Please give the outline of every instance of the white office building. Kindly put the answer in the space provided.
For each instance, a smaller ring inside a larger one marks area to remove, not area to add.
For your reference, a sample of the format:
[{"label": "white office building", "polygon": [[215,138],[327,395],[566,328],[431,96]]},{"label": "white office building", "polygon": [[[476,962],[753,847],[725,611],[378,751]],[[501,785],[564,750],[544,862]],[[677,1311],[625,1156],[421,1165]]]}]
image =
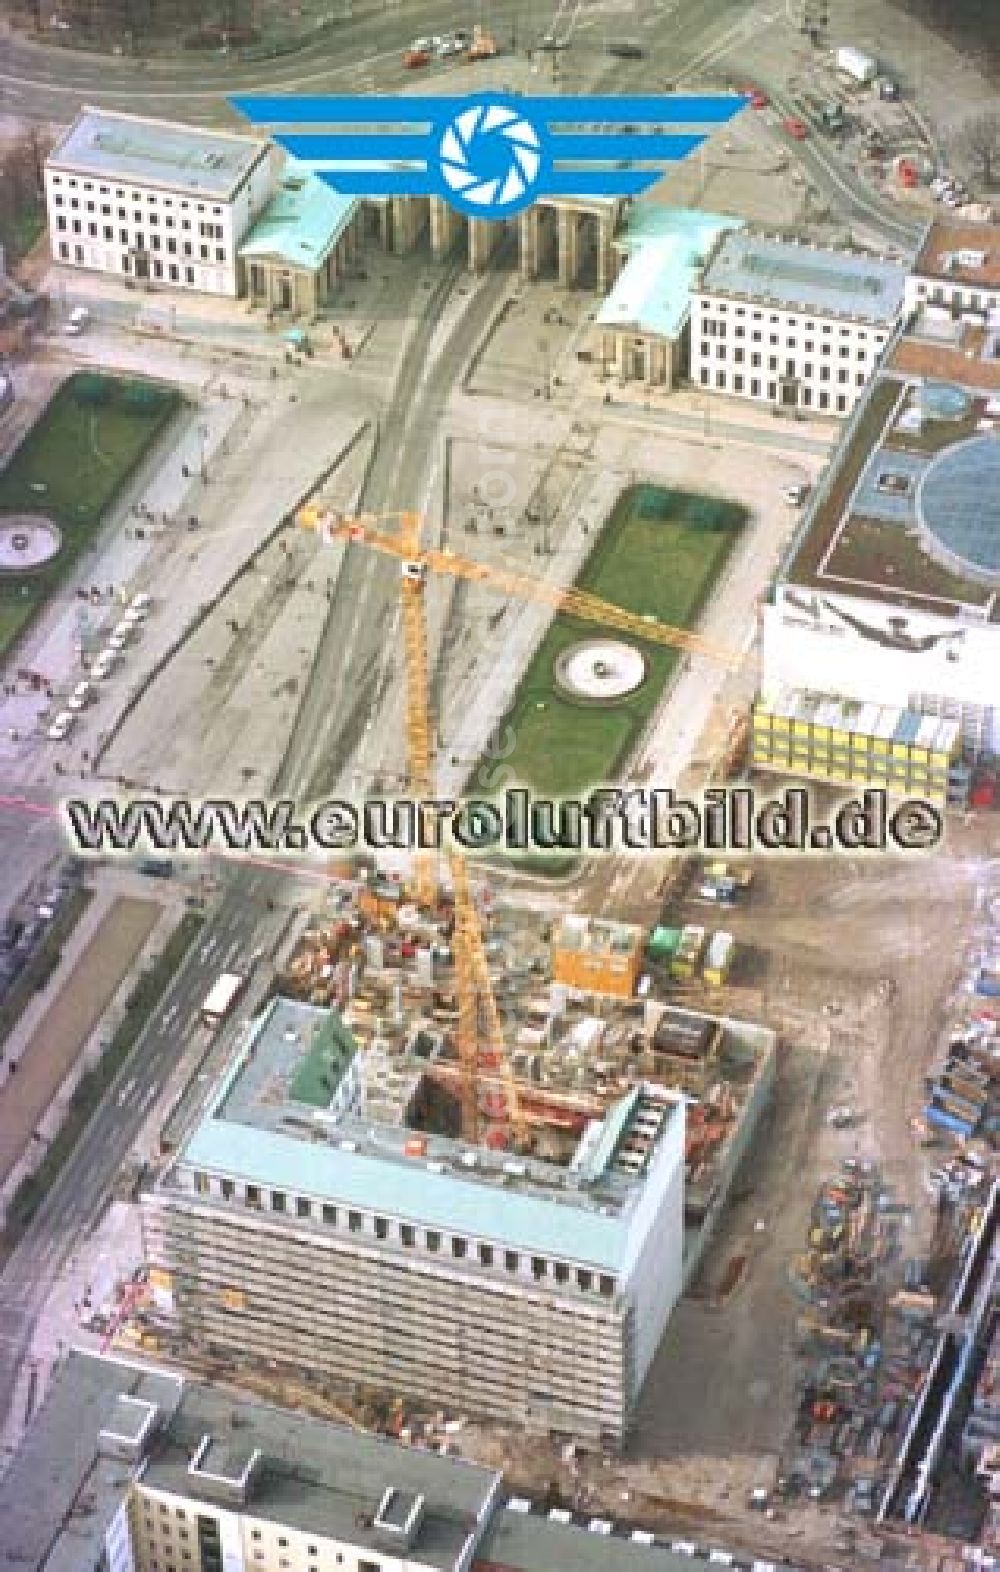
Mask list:
[{"label": "white office building", "polygon": [[266,140],[85,107],[45,161],[45,190],[51,253],[55,262],[157,285],[234,298],[242,292],[239,244],[275,192],[281,155]]},{"label": "white office building", "polygon": [[785,409],[828,415],[846,416],[862,394],[899,319],[903,306],[906,269],[900,262],[737,230],[722,235],[693,286],[690,333],[691,380],[696,387]]}]

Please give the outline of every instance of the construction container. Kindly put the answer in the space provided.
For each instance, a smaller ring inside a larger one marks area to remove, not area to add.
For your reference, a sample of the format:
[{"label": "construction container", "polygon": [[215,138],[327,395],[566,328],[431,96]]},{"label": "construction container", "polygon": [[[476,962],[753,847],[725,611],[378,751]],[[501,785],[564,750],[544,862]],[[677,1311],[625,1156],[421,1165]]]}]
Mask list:
[{"label": "construction container", "polygon": [[706,930],[699,925],[688,924],[682,929],[677,950],[671,961],[671,975],[678,980],[690,980],[695,977],[706,942]]},{"label": "construction container", "polygon": [[973,1133],[975,1126],[967,1120],[958,1117],[934,1103],[928,1103],[923,1110],[923,1114],[928,1123],[963,1138],[968,1139]]},{"label": "construction container", "polygon": [[712,935],[706,953],[703,971],[704,980],[709,986],[722,987],[728,979],[735,957],[736,945],[734,937],[730,932],[718,931]]},{"label": "construction container", "polygon": [[658,926],[653,929],[648,942],[647,953],[650,959],[661,961],[668,961],[676,952],[679,946],[681,938],[681,928]]},{"label": "construction container", "polygon": [[976,979],[975,990],[980,996],[991,997],[1000,997],[1000,960],[994,959],[981,968]]}]

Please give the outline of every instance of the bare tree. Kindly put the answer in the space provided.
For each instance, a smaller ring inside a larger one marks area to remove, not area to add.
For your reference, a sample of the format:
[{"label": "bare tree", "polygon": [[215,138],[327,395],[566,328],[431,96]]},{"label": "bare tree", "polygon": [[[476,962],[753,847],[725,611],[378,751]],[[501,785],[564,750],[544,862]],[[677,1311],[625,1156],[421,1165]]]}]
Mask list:
[{"label": "bare tree", "polygon": [[986,187],[992,187],[995,175],[1000,169],[1000,110],[986,109],[973,115],[962,124],[958,137],[958,146],[971,163],[976,174]]}]

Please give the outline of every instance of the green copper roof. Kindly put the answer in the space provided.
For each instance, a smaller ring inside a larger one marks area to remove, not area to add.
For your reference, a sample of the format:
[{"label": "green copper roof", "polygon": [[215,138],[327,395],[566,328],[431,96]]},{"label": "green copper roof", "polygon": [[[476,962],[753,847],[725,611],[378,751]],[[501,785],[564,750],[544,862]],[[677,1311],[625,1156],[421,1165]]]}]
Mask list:
[{"label": "green copper roof", "polygon": [[284,167],[282,180],[275,195],[257,220],[240,246],[240,254],[244,259],[263,258],[275,259],[293,266],[315,268],[322,264],[340,237],[357,207],[357,199],[340,194],[290,159]]}]

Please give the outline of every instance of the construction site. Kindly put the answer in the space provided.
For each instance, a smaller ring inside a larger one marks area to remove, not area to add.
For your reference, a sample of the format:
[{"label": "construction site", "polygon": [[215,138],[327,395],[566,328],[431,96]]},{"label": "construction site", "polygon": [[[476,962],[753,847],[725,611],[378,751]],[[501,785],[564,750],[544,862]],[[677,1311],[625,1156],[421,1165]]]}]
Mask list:
[{"label": "construction site", "polygon": [[[333,1384],[349,1369],[350,1384],[620,1446],[669,1313],[697,1267],[775,1078],[776,1035],[747,1022],[694,1012],[622,986],[622,960],[639,965],[647,938],[638,927],[579,919],[550,922],[489,895],[474,906],[479,1004],[505,1026],[473,1059],[462,1055],[462,894],[441,891],[429,907],[415,905],[401,885],[374,874],[338,885],[299,941],[272,1001],[239,1041],[229,1068],[188,1132],[165,1132],[166,1167],[142,1206],[154,1312],[166,1338],[237,1359],[265,1355],[301,1370],[304,1353]],[[324,1314],[305,1309],[296,1285],[325,1279]]]}]

